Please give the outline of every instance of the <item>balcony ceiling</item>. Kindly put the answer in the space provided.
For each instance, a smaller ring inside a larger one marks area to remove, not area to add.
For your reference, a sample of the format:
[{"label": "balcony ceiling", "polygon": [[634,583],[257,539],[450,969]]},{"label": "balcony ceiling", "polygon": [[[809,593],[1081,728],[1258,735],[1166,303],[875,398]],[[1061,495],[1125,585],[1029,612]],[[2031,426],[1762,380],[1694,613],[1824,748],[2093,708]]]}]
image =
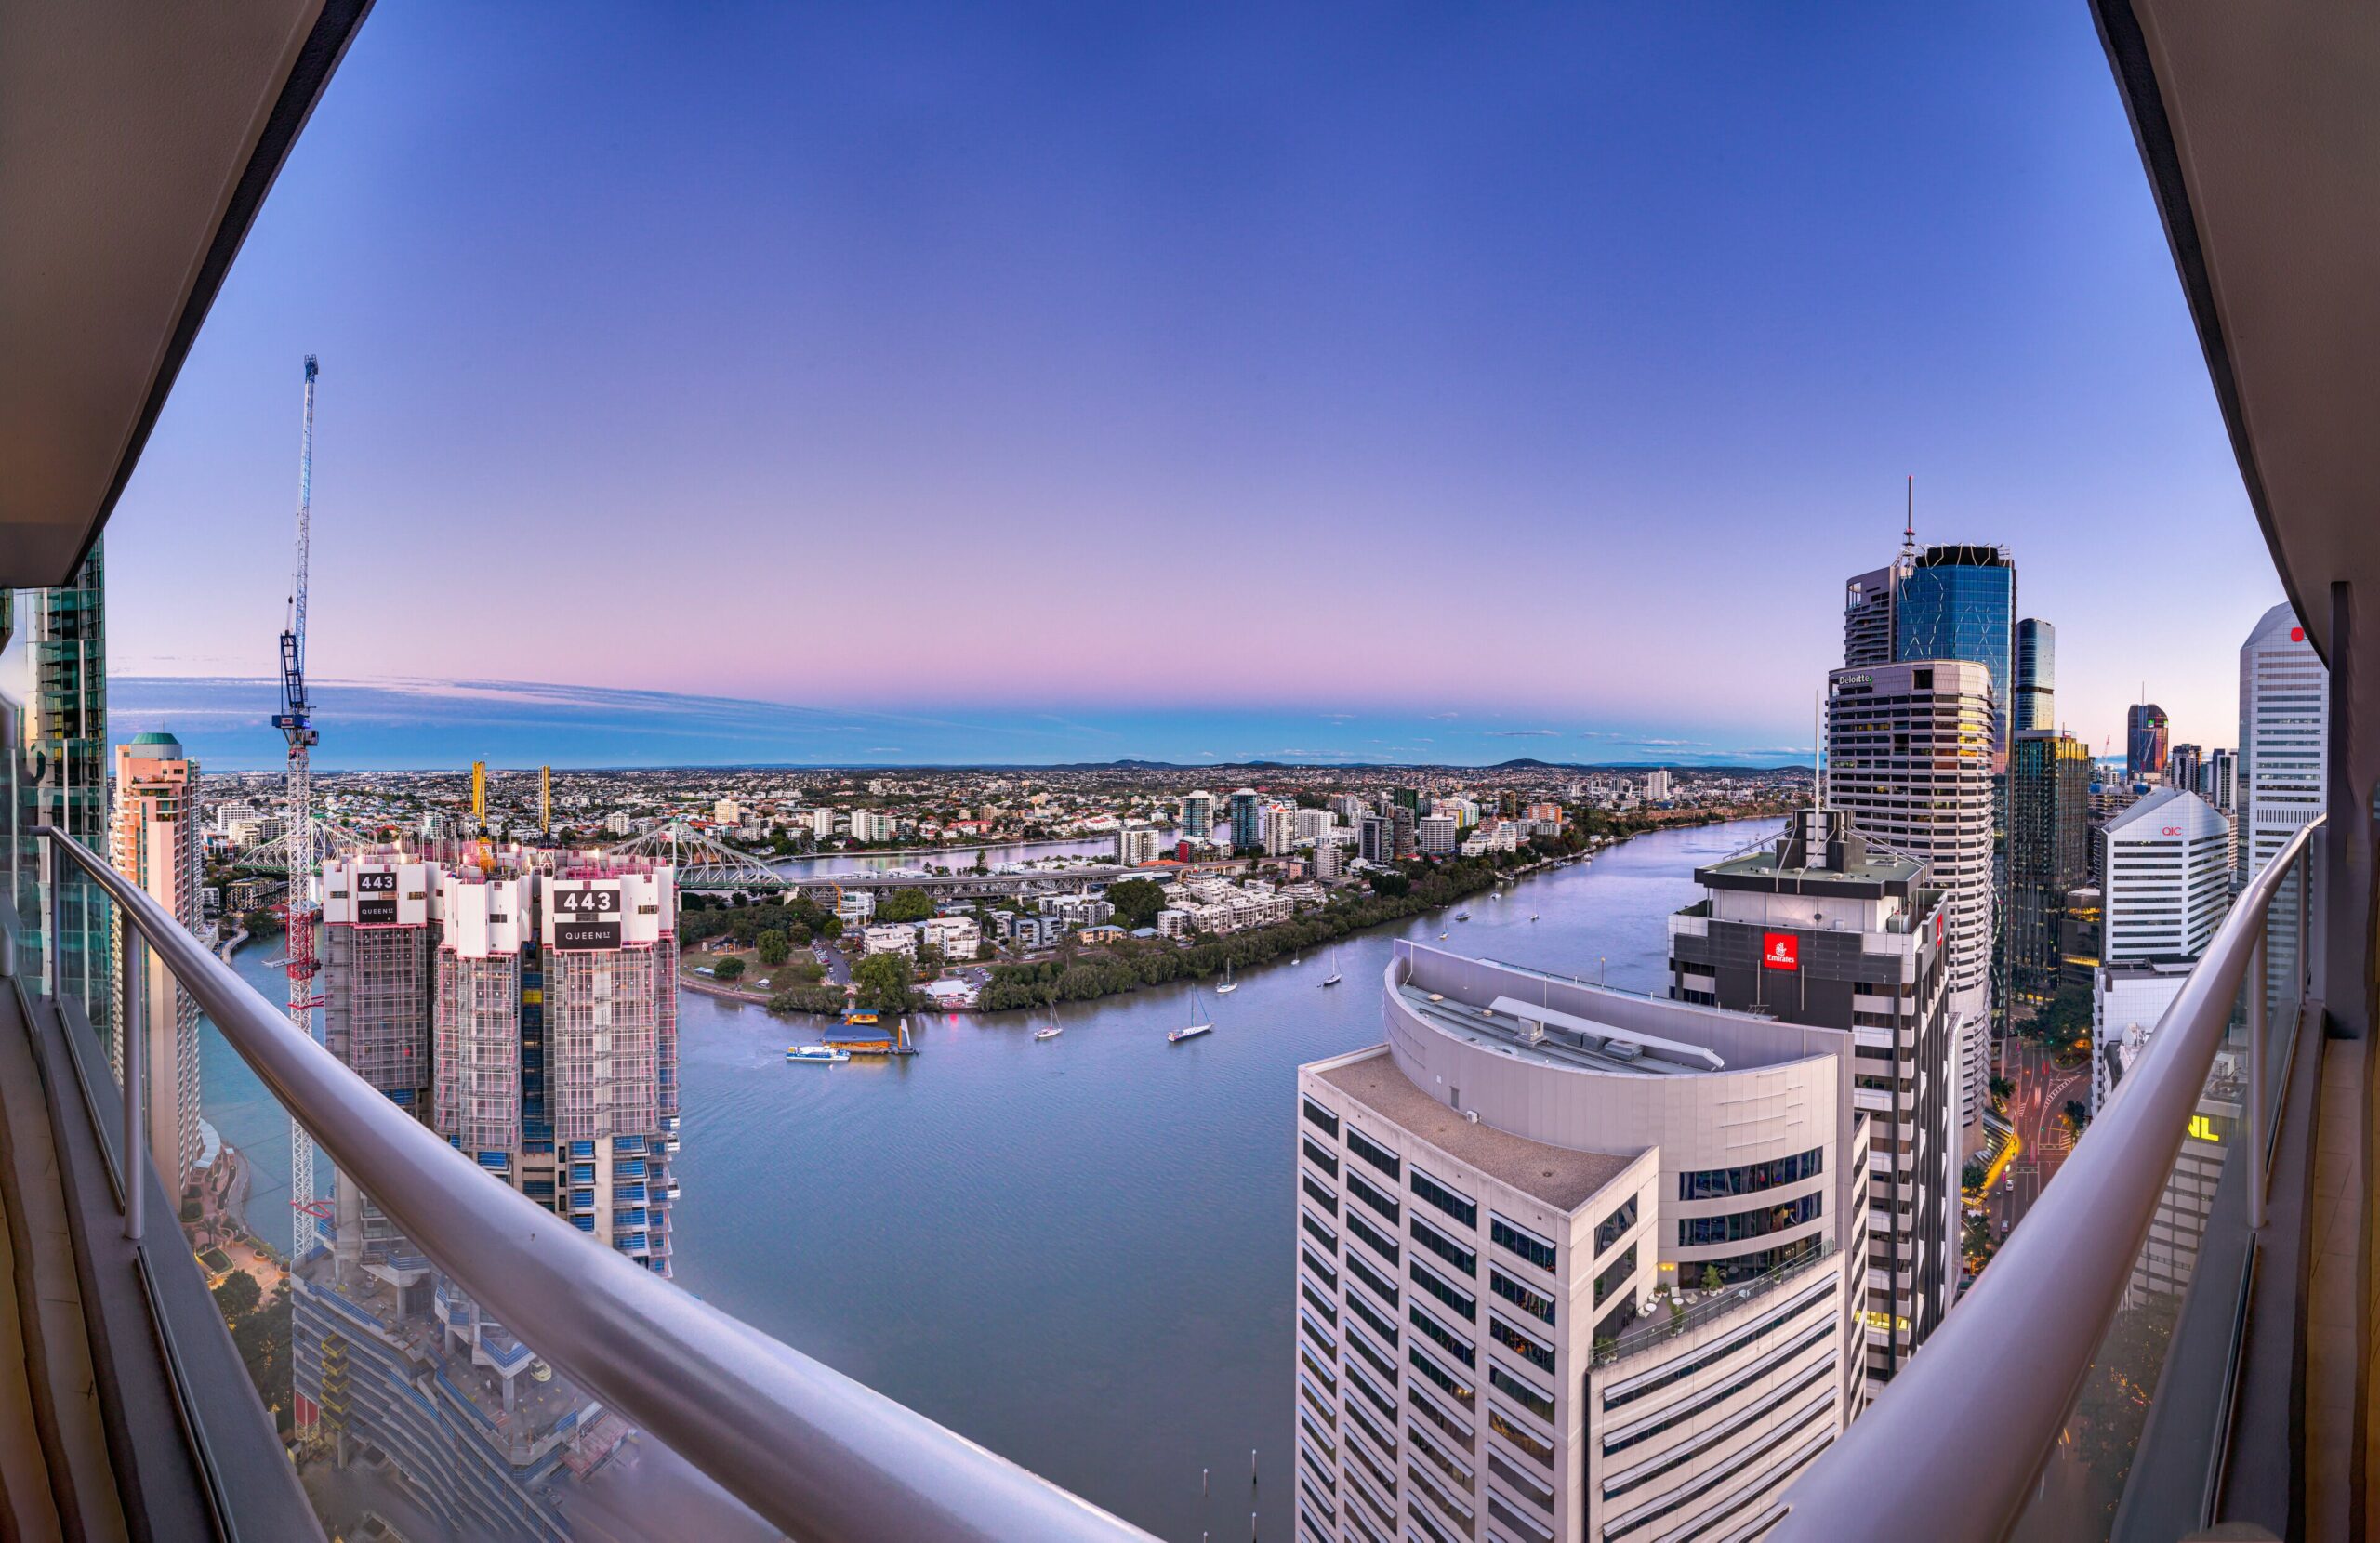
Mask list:
[{"label": "balcony ceiling", "polygon": [[2100,31],[2127,105],[2249,495],[2292,600],[2327,660],[2332,657],[2329,585],[2347,579],[2362,599],[2360,633],[2380,627],[2380,7],[2359,0],[2095,0]]},{"label": "balcony ceiling", "polygon": [[369,0],[210,0],[191,4],[79,0],[0,7],[0,587],[38,587],[64,582],[105,521],[132,471],[166,394],[267,191],[369,5]]}]

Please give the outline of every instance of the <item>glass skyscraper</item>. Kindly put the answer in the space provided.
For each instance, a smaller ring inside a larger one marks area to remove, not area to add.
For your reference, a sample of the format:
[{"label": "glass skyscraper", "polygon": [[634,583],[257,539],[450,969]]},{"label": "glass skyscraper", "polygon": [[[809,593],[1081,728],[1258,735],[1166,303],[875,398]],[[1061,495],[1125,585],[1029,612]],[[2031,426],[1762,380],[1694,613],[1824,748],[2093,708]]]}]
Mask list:
[{"label": "glass skyscraper", "polygon": [[2056,632],[2051,623],[2034,617],[2018,621],[2016,635],[2014,732],[2049,731],[2055,728],[2055,675]]},{"label": "glass skyscraper", "polygon": [[[24,640],[23,791],[25,825],[52,824],[95,851],[108,850],[106,640],[102,550],[97,540],[67,586],[19,591],[15,604]],[[35,947],[34,969],[46,969],[48,953],[57,950],[63,995],[87,1005],[103,1041],[108,1038],[112,1015],[111,929],[100,890],[86,882],[69,883],[59,903],[62,923],[60,938],[47,937],[47,895],[26,930]]]},{"label": "glass skyscraper", "polygon": [[2016,576],[2006,548],[1968,544],[1925,547],[1899,581],[1894,604],[1895,656],[1900,662],[1946,659],[1973,661],[1988,666],[1995,706],[1994,760],[2004,767],[2010,725],[2016,622]]}]

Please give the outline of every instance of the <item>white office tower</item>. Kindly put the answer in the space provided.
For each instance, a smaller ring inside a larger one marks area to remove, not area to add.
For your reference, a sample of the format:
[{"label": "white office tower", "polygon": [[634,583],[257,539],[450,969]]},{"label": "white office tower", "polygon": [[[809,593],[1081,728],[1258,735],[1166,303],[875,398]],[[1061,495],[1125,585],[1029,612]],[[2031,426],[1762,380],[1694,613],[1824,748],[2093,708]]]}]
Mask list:
[{"label": "white office tower", "polygon": [[1385,974],[1387,1043],[1300,1068],[1296,1536],[1331,1543],[1487,1538],[1612,1543],[1756,1535],[1781,1511],[1786,1485],[1835,1440],[1862,1398],[1864,1358],[1856,1352],[1866,1229],[1868,1120],[1854,1110],[1852,1035],[1614,992],[1399,942]]},{"label": "white office tower", "polygon": [[1666,769],[1656,769],[1646,774],[1645,781],[1645,798],[1646,801],[1657,803],[1670,801],[1673,792],[1672,773]]},{"label": "white office tower", "polygon": [[[2328,674],[2290,606],[2285,602],[2266,613],[2241,650],[2236,884],[2243,885],[2304,825],[2322,811],[2328,726]],[[2279,889],[2272,904],[2268,926],[2268,979],[2274,982],[2287,980],[2300,966],[2298,876],[2291,875]],[[2320,904],[2320,879],[2317,877],[2313,903]]]},{"label": "white office tower", "polygon": [[1924,859],[1930,884],[1945,892],[1950,1015],[1960,1070],[1959,1120],[1964,1152],[1980,1150],[1989,1092],[1993,923],[1994,690],[1988,666],[1964,660],[1936,660],[1886,664],[1830,673],[1827,709],[1827,803],[1848,813],[1855,828],[1885,851]]},{"label": "white office tower", "polygon": [[2229,822],[2197,794],[2164,788],[2134,803],[2104,826],[2099,878],[2102,896],[2101,961],[2094,974],[2092,1109],[2095,1113],[2111,1090],[2123,1062],[2142,1049],[2230,906]]}]

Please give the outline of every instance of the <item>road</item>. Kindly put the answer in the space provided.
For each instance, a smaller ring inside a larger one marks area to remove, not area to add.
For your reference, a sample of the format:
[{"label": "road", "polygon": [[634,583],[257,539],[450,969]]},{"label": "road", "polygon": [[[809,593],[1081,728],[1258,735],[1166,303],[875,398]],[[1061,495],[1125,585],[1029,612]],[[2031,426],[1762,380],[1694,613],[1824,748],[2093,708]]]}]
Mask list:
[{"label": "road", "polygon": [[2003,1233],[2028,1212],[2071,1148],[2072,1136],[2062,1116],[2067,1101],[2087,1097],[2087,1067],[2062,1067],[2030,1042],[2012,1041],[2005,1074],[2016,1086],[2007,1110],[2021,1143],[2021,1152],[2006,1169],[1998,1193],[1990,1198],[1995,1227]]}]

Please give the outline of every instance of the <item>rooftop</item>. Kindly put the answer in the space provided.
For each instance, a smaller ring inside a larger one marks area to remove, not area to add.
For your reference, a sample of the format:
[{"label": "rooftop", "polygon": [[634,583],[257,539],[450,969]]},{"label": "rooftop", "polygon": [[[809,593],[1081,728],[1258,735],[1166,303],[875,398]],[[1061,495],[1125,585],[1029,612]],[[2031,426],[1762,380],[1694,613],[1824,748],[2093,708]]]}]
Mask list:
[{"label": "rooftop", "polygon": [[1401,1073],[1384,1047],[1316,1073],[1321,1080],[1428,1143],[1500,1181],[1565,1213],[1575,1211],[1617,1179],[1632,1163],[1636,1154],[1608,1153],[1546,1145],[1465,1119],[1459,1113],[1423,1093]]}]

